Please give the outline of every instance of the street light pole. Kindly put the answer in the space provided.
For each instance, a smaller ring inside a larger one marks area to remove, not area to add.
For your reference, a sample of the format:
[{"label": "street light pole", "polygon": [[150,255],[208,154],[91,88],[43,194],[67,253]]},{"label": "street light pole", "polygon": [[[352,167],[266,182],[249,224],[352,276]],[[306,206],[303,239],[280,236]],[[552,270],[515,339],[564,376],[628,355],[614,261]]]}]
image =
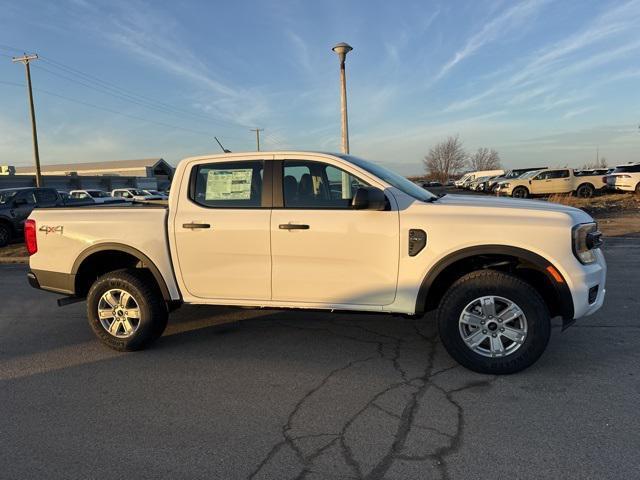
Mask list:
[{"label": "street light pole", "polygon": [[346,77],[345,66],[346,54],[354,49],[349,45],[343,42],[333,47],[332,50],[338,55],[340,63],[341,100],[341,121],[342,143],[342,149],[343,153],[348,154],[349,150],[348,120],[347,105]]},{"label": "street light pole", "polygon": [[21,57],[15,57],[11,60],[15,63],[23,63],[26,68],[26,74],[28,93],[30,108],[30,113],[32,128],[33,145],[36,170],[36,186],[41,188],[42,184],[37,132],[33,97],[32,90],[32,86],[30,70],[30,61],[38,59],[38,54],[29,55],[25,55]]}]

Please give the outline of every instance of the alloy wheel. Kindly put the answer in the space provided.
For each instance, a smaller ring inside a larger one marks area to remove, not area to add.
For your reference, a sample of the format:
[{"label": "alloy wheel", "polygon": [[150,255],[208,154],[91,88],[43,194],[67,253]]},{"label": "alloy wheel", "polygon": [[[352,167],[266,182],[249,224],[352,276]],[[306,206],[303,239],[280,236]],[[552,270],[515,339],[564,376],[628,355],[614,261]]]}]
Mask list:
[{"label": "alloy wheel", "polygon": [[110,334],[118,338],[128,338],[136,332],[140,324],[140,309],[138,303],[132,295],[121,289],[111,289],[104,293],[100,298],[98,305],[98,317],[103,328]]},{"label": "alloy wheel", "polygon": [[486,357],[504,357],[512,354],[521,347],[527,337],[528,327],[526,316],[520,307],[514,302],[506,298],[498,296],[483,296],[473,300],[464,308],[459,318],[459,331],[462,339],[467,347],[474,352]]}]

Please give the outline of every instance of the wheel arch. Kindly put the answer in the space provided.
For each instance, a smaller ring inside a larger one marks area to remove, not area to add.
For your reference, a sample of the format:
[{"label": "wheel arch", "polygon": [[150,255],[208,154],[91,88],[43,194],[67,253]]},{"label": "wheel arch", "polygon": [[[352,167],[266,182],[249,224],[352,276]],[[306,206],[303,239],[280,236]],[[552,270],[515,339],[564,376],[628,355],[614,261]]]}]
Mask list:
[{"label": "wheel arch", "polygon": [[[75,294],[79,296],[85,296],[90,286],[89,280],[93,277],[93,273],[102,274],[122,268],[140,268],[149,270],[156,282],[165,301],[172,302],[171,296],[166,282],[157,266],[142,252],[130,246],[117,243],[102,243],[87,248],[77,257],[73,265],[71,273],[74,277]],[[98,267],[93,269],[90,267]]]},{"label": "wheel arch", "polygon": [[531,251],[517,247],[501,245],[482,245],[465,248],[447,255],[438,261],[427,273],[422,281],[416,302],[416,314],[422,314],[436,308],[445,292],[457,279],[470,272],[483,269],[491,269],[507,271],[530,283],[541,295],[548,306],[552,316],[560,316],[566,321],[573,320],[574,310],[573,300],[570,289],[561,273],[545,258]]}]

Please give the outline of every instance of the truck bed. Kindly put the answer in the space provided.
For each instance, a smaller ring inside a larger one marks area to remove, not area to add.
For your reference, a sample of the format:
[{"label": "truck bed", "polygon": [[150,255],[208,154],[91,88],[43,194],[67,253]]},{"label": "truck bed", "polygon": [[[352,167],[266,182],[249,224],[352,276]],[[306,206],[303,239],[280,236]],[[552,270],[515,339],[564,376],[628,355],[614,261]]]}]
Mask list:
[{"label": "truck bed", "polygon": [[[123,246],[132,252],[138,251],[154,264],[166,279],[174,279],[170,257],[167,234],[167,223],[168,209],[166,204],[133,203],[127,204],[52,207],[35,209],[29,218],[36,222],[38,251],[30,257],[30,266],[33,271],[46,273],[37,278],[49,278],[54,285],[42,285],[67,294],[61,279],[67,282],[72,282],[80,261],[96,251],[116,246]],[[180,297],[175,282],[167,282],[172,296]]]}]

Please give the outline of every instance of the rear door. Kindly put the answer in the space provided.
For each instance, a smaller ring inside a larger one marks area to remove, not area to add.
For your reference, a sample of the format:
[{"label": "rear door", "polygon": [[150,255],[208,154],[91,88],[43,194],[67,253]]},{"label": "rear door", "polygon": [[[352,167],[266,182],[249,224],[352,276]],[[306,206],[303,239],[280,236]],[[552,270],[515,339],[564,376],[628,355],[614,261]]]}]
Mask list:
[{"label": "rear door", "polygon": [[182,188],[173,223],[178,267],[186,289],[191,295],[204,299],[271,300],[271,263],[270,240],[271,188],[270,163],[265,159],[240,159],[222,162],[206,162],[195,164],[191,167],[187,192]]},{"label": "rear door", "polygon": [[338,162],[286,158],[274,163],[274,207],[271,220],[271,233],[273,272],[272,276],[273,300],[305,304],[387,305],[393,302],[396,294],[399,251],[399,216],[395,207],[386,211],[355,210],[351,208],[351,200],[357,188],[368,184]]},{"label": "rear door", "polygon": [[56,191],[52,189],[39,189],[35,191],[36,205],[38,207],[53,207],[59,205],[60,201],[60,198]]}]

